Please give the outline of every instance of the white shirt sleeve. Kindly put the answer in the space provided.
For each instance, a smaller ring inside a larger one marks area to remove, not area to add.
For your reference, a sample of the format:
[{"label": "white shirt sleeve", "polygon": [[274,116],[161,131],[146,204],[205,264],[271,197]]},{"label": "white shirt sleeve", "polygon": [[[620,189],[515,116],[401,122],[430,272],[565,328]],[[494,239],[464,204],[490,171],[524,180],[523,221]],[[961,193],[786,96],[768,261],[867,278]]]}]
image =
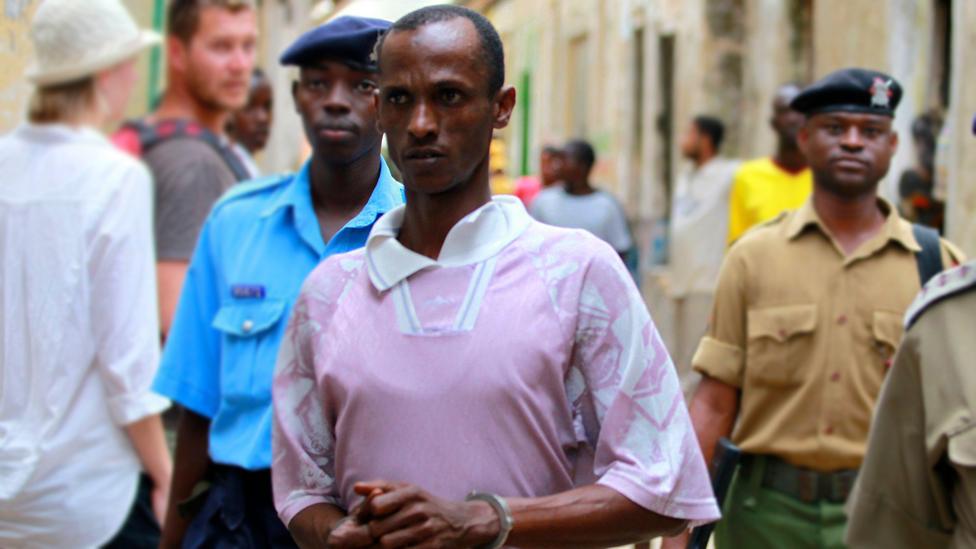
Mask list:
[{"label": "white shirt sleeve", "polygon": [[96,346],[96,364],[107,393],[110,412],[117,425],[127,425],[169,407],[168,400],[151,392],[150,387],[158,367],[160,347],[156,282],[152,232],[151,179],[145,168],[137,163],[126,163],[117,169],[113,168],[106,176],[122,180],[101,209],[92,241],[88,264],[91,283],[92,330]]}]

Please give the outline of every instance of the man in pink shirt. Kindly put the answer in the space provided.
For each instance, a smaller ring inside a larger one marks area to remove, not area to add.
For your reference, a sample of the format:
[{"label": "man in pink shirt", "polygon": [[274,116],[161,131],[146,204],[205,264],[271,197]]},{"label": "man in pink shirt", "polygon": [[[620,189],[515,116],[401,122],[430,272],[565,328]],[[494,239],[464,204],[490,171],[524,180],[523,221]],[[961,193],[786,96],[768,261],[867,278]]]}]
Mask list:
[{"label": "man in pink shirt", "polygon": [[503,47],[492,25],[473,11],[453,6],[436,6],[415,11],[396,22],[379,44],[378,116],[393,159],[403,174],[408,203],[377,220],[364,250],[330,257],[307,278],[281,348],[274,383],[273,481],[277,511],[299,544],[306,547],[457,547],[548,546],[607,547],[675,533],[686,527],[716,520],[719,514],[672,364],[636,288],[613,248],[583,231],[550,227],[533,221],[516,197],[490,197],[487,154],[493,129],[506,127],[515,101],[515,89],[504,86]]}]

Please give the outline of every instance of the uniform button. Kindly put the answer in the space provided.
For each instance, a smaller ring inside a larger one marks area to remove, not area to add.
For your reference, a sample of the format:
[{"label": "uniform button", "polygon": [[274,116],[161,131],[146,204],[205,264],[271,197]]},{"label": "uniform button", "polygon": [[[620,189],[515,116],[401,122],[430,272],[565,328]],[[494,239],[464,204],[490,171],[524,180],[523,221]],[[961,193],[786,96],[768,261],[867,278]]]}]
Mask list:
[{"label": "uniform button", "polygon": [[827,426],[824,430],[825,433],[828,434],[828,435],[833,433],[833,427],[831,426]]},{"label": "uniform button", "polygon": [[837,323],[838,325],[842,325],[846,324],[847,320],[847,316],[843,314],[842,314],[837,317]]},{"label": "uniform button", "polygon": [[831,375],[830,380],[834,382],[835,382],[839,381],[841,376],[839,372],[835,372]]},{"label": "uniform button", "polygon": [[242,324],[242,329],[245,333],[250,332],[253,328],[253,321],[249,320],[245,320]]}]

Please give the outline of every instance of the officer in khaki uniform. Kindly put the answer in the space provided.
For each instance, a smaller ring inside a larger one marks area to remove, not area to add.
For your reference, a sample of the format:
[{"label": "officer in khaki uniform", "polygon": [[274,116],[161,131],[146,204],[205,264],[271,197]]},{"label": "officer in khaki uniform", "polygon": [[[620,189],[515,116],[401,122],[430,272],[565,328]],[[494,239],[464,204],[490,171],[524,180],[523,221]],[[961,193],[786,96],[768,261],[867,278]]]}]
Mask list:
[{"label": "officer in khaki uniform", "polygon": [[[877,185],[886,173],[898,140],[891,123],[902,89],[889,75],[862,69],[847,69],[835,72],[804,90],[790,105],[808,117],[798,139],[814,175],[814,195],[800,207],[750,231],[729,249],[719,279],[711,324],[693,359],[693,367],[705,376],[691,403],[692,416],[706,459],[711,460],[718,438],[729,435],[744,453],[715,533],[718,548],[843,547],[844,505],[864,455],[872,411],[889,363],[902,336],[901,318],[921,286],[916,254],[923,251],[910,223],[902,219],[889,203],[877,196]],[[934,237],[926,252],[941,257],[944,266],[956,264],[961,254],[949,244]]]},{"label": "officer in khaki uniform", "polygon": [[976,548],[976,263],[969,263],[940,275],[929,282],[906,316],[908,329],[879,399],[866,456],[849,506],[850,518],[847,542],[853,548]]}]

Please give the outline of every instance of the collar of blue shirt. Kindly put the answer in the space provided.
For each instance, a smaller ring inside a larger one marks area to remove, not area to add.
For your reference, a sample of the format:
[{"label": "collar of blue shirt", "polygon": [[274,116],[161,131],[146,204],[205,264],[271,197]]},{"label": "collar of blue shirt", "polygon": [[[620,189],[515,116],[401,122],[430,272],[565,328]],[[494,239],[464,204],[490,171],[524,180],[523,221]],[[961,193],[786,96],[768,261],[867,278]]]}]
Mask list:
[{"label": "collar of blue shirt", "polygon": [[[310,162],[306,162],[295,176],[294,181],[285,188],[261,213],[262,218],[267,217],[284,208],[291,209],[295,225],[304,240],[321,255],[328,253],[328,243],[323,242],[311,198],[310,181]],[[367,229],[383,214],[402,204],[404,200],[403,186],[393,178],[385,161],[380,158],[380,173],[375,187],[367,203],[361,211],[343,227],[343,231],[350,229]]]},{"label": "collar of blue shirt", "polygon": [[[381,215],[402,204],[404,200],[403,186],[393,178],[385,161],[382,157],[380,163],[380,171],[375,188],[366,205],[360,213],[347,223],[346,227],[366,227],[370,225]],[[306,161],[296,175],[294,182],[262,211],[261,216],[266,217],[271,215],[281,208],[290,207],[294,209],[311,203],[310,178],[310,161]]]},{"label": "collar of blue shirt", "polygon": [[396,239],[405,214],[405,206],[401,206],[386,213],[375,223],[365,246],[369,276],[372,283],[379,291],[385,291],[418,271],[431,267],[454,267],[478,263],[494,256],[516,239],[531,224],[531,219],[518,197],[502,195],[494,197],[491,201],[461,219],[449,232],[436,261],[406,248]]}]

